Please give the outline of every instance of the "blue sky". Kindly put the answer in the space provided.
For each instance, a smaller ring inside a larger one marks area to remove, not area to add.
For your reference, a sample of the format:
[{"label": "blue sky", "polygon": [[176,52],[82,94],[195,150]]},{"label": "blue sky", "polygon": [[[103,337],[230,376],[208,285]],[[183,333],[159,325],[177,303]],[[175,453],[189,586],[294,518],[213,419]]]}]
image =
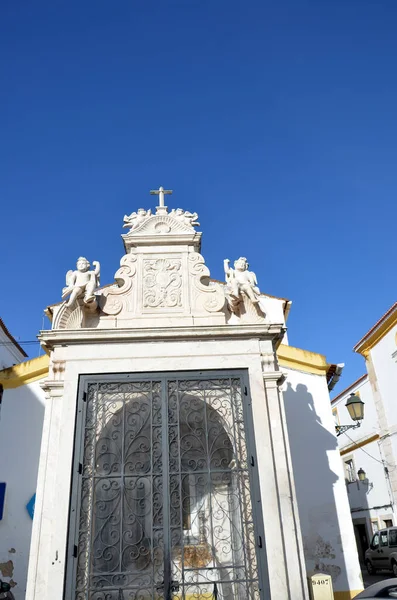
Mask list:
[{"label": "blue sky", "polygon": [[[139,207],[154,207],[149,189],[162,185],[175,191],[169,205],[199,212],[206,261],[214,278],[223,278],[223,259],[246,255],[264,293],[293,299],[289,330],[290,344],[325,354],[330,362],[346,362],[346,371],[337,391],[364,372],[364,359],[351,353],[353,345],[396,299],[397,81],[397,3],[393,0],[282,0],[278,2],[219,0],[116,0],[52,1],[4,0],[0,3],[0,47],[1,61],[0,132],[1,256],[2,288],[0,314],[18,340],[33,340],[41,326],[44,306],[59,301],[65,273],[81,254],[102,263],[102,283],[111,282],[122,255],[122,217]],[[37,355],[38,347],[28,346],[30,357]]]}]

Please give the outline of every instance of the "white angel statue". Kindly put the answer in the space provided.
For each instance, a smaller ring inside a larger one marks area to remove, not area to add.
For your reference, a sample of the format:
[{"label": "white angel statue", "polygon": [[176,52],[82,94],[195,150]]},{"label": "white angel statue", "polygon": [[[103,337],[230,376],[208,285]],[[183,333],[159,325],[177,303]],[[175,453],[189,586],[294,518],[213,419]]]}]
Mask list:
[{"label": "white angel statue", "polygon": [[66,306],[70,307],[74,304],[77,298],[83,297],[84,304],[89,305],[95,301],[95,290],[99,287],[100,277],[100,263],[96,261],[93,261],[93,265],[96,269],[90,271],[90,262],[84,257],[79,257],[76,264],[77,270],[69,270],[66,275],[66,286],[62,291],[62,300],[70,296]]},{"label": "white angel statue", "polygon": [[198,221],[198,216],[197,212],[192,213],[179,208],[175,209],[172,209],[168,215],[180,221],[186,225],[194,227],[195,226],[200,226],[200,223]]},{"label": "white angel statue", "polygon": [[249,266],[246,257],[241,257],[234,262],[234,269],[230,268],[230,262],[228,258],[224,262],[224,266],[228,291],[234,306],[242,299],[242,293],[244,294],[255,304],[259,303],[260,294],[255,273],[248,271]]},{"label": "white angel statue", "polygon": [[152,214],[151,209],[147,210],[139,208],[137,212],[134,212],[129,215],[125,215],[123,220],[124,222],[123,228],[130,227],[131,229],[135,229]]}]

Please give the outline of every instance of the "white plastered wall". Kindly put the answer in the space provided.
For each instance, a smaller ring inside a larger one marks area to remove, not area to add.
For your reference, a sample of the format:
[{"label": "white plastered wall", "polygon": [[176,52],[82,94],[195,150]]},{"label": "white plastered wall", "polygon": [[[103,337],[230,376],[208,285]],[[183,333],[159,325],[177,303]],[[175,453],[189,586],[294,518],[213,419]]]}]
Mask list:
[{"label": "white plastered wall", "polygon": [[[281,323],[285,327],[285,320],[284,307],[286,301],[275,297],[267,296],[264,293],[261,297],[261,306],[263,309],[266,316],[266,320],[273,323]],[[285,331],[282,341],[283,344],[288,345],[288,338],[287,331]]]},{"label": "white plastered wall", "polygon": [[36,486],[44,411],[44,394],[38,381],[12,389],[5,389],[3,397],[0,426],[0,481],[6,483],[6,495],[3,519],[0,522],[0,578],[15,585],[13,592],[16,600],[24,600],[25,596],[32,523],[26,505],[36,491]]},{"label": "white plastered wall", "polygon": [[396,400],[397,378],[397,345],[396,341],[397,331],[397,326],[394,326],[370,351],[367,361],[367,368],[374,398],[375,405],[378,417],[380,441],[380,448],[382,456],[389,468],[389,479],[394,503],[397,497],[397,470],[392,467],[396,464],[397,452],[397,411]]},{"label": "white plastered wall", "polygon": [[287,378],[282,388],[283,392],[300,520],[307,568],[308,572],[315,570],[332,575],[334,591],[362,590],[362,581],[346,489],[342,464],[340,458],[331,406],[325,377],[284,368]]},{"label": "white plastered wall", "polygon": [[392,426],[397,430],[397,407],[396,400],[397,378],[397,367],[396,363],[397,355],[397,345],[396,341],[397,329],[397,324],[371,349],[370,355],[374,369],[376,374],[376,378],[386,414],[387,423]]}]

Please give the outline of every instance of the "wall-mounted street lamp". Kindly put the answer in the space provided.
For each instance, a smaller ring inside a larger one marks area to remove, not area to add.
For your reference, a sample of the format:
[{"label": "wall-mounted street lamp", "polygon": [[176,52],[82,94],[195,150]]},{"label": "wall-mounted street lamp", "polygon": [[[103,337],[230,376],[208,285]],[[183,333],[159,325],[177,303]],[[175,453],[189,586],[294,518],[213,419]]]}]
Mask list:
[{"label": "wall-mounted street lamp", "polygon": [[358,396],[353,393],[351,393],[345,405],[348,410],[350,416],[354,423],[353,425],[335,425],[337,437],[338,436],[350,429],[354,429],[360,427],[362,421],[364,417],[364,404]]},{"label": "wall-mounted street lamp", "polygon": [[360,468],[357,473],[359,481],[365,481],[366,479],[366,472],[361,468]]}]

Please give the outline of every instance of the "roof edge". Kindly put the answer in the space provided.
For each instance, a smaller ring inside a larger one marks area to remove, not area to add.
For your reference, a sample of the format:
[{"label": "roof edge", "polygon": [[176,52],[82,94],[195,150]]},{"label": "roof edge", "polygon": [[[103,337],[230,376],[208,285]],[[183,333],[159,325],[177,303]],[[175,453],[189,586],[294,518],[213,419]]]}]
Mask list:
[{"label": "roof edge", "polygon": [[356,386],[368,378],[368,375],[369,374],[365,373],[353,382],[336,396],[331,401],[331,405],[342,397],[354,387]]},{"label": "roof edge", "polygon": [[359,341],[353,348],[354,352],[361,354],[366,358],[369,352],[390,330],[393,326],[397,324],[397,302],[395,302],[363,337]]},{"label": "roof edge", "polygon": [[3,331],[13,344],[24,357],[28,357],[28,354],[27,354],[16,340],[9,331],[4,322],[0,317],[0,326]]}]

